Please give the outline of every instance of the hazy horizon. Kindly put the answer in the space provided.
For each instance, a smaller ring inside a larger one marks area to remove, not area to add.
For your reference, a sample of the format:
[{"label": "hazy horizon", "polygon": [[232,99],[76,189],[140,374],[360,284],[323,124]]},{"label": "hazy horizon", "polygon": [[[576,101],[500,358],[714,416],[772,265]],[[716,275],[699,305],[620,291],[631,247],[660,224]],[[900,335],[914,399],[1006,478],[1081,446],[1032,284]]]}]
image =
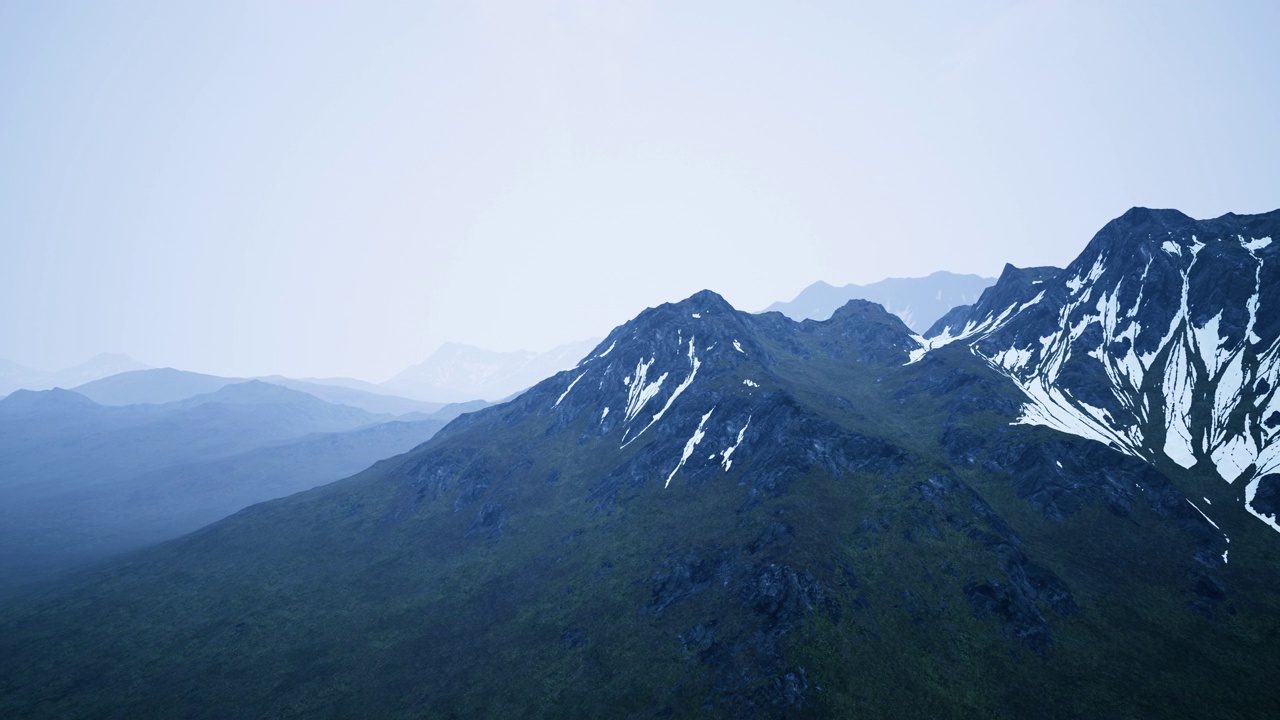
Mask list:
[{"label": "hazy horizon", "polygon": [[244,2],[217,3],[9,4],[0,7],[0,239],[0,358],[38,369],[64,368],[102,352],[125,353],[145,363],[227,376],[353,377],[381,382],[450,341],[499,351],[542,350],[604,334],[645,308],[711,288],[741,310],[760,310],[820,280],[838,286],[947,271],[996,277],[1003,265],[1064,265],[1106,222],[1133,206],[1176,208],[1198,219],[1280,208],[1280,135],[1273,130],[1280,99],[1270,76],[1280,59],[1271,31],[1280,24],[1280,6],[1269,4],[990,2],[970,6],[917,2],[884,7],[643,3],[623,7],[570,2],[444,4]]}]

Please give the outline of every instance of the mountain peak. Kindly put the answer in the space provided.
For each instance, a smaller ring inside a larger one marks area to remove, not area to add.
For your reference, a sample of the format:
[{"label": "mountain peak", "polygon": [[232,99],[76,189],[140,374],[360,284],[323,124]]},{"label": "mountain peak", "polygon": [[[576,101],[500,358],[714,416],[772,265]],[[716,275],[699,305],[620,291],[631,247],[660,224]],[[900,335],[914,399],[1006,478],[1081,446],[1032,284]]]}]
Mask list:
[{"label": "mountain peak", "polygon": [[699,309],[729,311],[735,311],[732,305],[716,292],[706,289],[695,293],[684,300],[674,304],[677,307],[686,307],[693,308],[695,312]]},{"label": "mountain peak", "polygon": [[910,333],[910,329],[906,327],[899,317],[887,311],[881,304],[867,300],[854,298],[850,300],[836,310],[828,322],[870,321],[880,323],[886,323],[901,327],[903,332]]},{"label": "mountain peak", "polygon": [[1136,206],[1131,208],[1118,218],[1115,221],[1131,225],[1137,225],[1152,222],[1159,222],[1165,224],[1180,224],[1195,221],[1191,217],[1176,209],[1161,209]]},{"label": "mountain peak", "polygon": [[98,406],[93,400],[79,393],[61,388],[51,388],[53,389],[35,391],[22,389],[17,390],[0,400],[0,406],[7,410],[31,410],[54,411],[63,409],[93,407]]},{"label": "mountain peak", "polygon": [[1274,238],[1280,237],[1280,214],[1195,220],[1178,211],[1134,208],[1099,231],[1080,256],[1052,280],[1027,289],[1012,265],[972,312],[930,332],[925,350],[959,340],[1017,383],[1028,398],[1019,422],[1045,426],[1097,441],[1156,464],[1166,463],[1242,486],[1245,509],[1280,531],[1280,519],[1267,499],[1280,483],[1280,383],[1280,317],[1273,312],[1277,282]]},{"label": "mountain peak", "polygon": [[241,404],[276,403],[303,403],[310,404],[322,402],[310,395],[275,384],[253,379],[226,385],[212,392],[193,396],[170,405],[184,404],[193,406],[206,403]]}]

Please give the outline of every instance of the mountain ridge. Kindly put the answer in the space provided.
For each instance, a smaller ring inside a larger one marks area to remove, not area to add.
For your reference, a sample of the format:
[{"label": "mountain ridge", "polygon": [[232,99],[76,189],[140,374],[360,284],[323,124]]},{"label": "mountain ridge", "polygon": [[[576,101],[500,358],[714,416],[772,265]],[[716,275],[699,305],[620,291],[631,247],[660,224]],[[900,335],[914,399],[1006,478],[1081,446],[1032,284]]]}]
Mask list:
[{"label": "mountain ridge", "polygon": [[[824,322],[739,312],[710,290],[647,310],[612,331],[575,367],[552,374],[510,401],[456,419],[427,442],[344,480],[253,507],[75,584],[0,607],[0,708],[12,716],[119,714],[469,716],[949,717],[1274,716],[1280,703],[1263,693],[1280,627],[1280,545],[1269,528],[1226,502],[1230,485],[1171,462],[1150,462],[1109,444],[1022,419],[1032,396],[1001,361],[1067,309],[1115,292],[1087,258],[1058,272],[1011,270],[933,346],[876,303],[848,302]],[[1080,388],[1106,375],[1093,372],[1063,386]]]},{"label": "mountain ridge", "polygon": [[1280,405],[1274,389],[1280,374],[1280,319],[1259,309],[1277,303],[1269,291],[1280,286],[1273,235],[1280,236],[1280,210],[1254,215],[1229,215],[1197,221],[1178,211],[1134,208],[1101,228],[1076,260],[1045,283],[1039,298],[1018,303],[1029,291],[1015,289],[1008,272],[970,311],[961,311],[930,329],[921,351],[960,340],[1017,383],[1030,398],[1023,420],[1108,443],[1151,462],[1172,462],[1184,468],[1212,472],[1231,486],[1243,477],[1242,505],[1278,531],[1277,517],[1252,506],[1259,492],[1268,509],[1280,486],[1280,445],[1275,444],[1280,417],[1267,424]]},{"label": "mountain ridge", "polygon": [[496,402],[523,390],[550,374],[574,365],[598,340],[593,339],[560,345],[545,352],[522,351],[498,352],[460,343],[445,343],[422,362],[405,369],[381,385],[388,390],[407,394],[417,399],[439,402],[455,402],[479,399]]},{"label": "mountain ridge", "polygon": [[923,332],[952,307],[973,302],[995,280],[975,275],[937,271],[923,278],[888,278],[865,285],[849,284],[837,287],[823,281],[817,281],[803,290],[791,301],[773,303],[762,312],[780,312],[795,320],[812,319],[825,320],[839,307],[850,299],[863,299],[881,304],[918,332]]}]

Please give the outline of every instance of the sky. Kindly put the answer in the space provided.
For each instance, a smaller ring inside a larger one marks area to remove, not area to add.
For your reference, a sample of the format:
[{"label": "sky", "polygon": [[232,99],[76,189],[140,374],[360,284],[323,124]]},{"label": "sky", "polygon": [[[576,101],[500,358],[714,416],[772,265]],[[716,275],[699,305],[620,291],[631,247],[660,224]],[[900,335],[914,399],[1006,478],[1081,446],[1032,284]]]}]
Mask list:
[{"label": "sky", "polygon": [[836,285],[949,271],[996,276],[1004,265],[1065,265],[1107,221],[1133,206],[1173,207],[1199,218],[1280,208],[1280,42],[1280,3],[1031,1],[945,2],[302,2],[88,2],[0,1],[0,357],[38,369],[64,368],[100,352],[128,353],[144,363],[226,375],[350,376],[380,382],[452,341],[498,350],[541,349],[604,334],[646,308],[712,288],[741,310],[758,311],[820,279]]}]

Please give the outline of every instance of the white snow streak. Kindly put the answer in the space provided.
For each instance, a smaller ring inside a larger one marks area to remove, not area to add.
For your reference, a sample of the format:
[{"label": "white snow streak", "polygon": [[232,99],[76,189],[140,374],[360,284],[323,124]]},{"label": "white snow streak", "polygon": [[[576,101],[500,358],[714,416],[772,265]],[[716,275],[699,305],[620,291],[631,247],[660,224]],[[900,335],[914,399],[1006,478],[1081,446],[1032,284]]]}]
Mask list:
[{"label": "white snow streak", "polygon": [[[624,438],[623,448],[641,435],[661,418],[674,402],[692,383],[701,364],[700,360],[695,355],[694,339],[688,341],[688,355],[691,365],[691,373],[681,384],[677,386],[660,411],[654,415],[648,424],[628,440]],[[664,373],[655,384],[659,384],[668,375]],[[635,417],[632,413],[628,418]]]},{"label": "white snow streak", "polygon": [[692,454],[693,450],[705,435],[703,428],[706,422],[714,410],[714,407],[703,415],[695,432],[685,445],[680,461],[668,477],[664,485],[664,489],[669,486],[670,482],[674,476],[681,468]]},{"label": "white snow streak", "polygon": [[665,373],[652,383],[646,385],[647,372],[654,362],[652,357],[647,364],[641,360],[637,363],[634,380],[629,383],[628,401],[624,414],[624,423],[630,423],[650,399],[657,394],[662,383],[667,378],[667,373]]},{"label": "white snow streak", "polygon": [[730,470],[732,462],[731,457],[736,450],[740,445],[744,437],[746,431],[750,424],[751,416],[749,416],[747,421],[738,433],[734,445],[727,449],[722,454],[722,463],[723,467],[726,472]]},{"label": "white snow streak", "polygon": [[1221,528],[1191,501],[1189,499],[1185,500],[1202,515],[1206,521],[1210,523],[1216,529],[1221,530]]},{"label": "white snow streak", "polygon": [[586,372],[585,371],[578,376],[578,377],[574,379],[559,397],[553,406],[553,407],[557,407],[578,382],[581,378],[585,376]]},{"label": "white snow streak", "polygon": [[758,388],[759,384],[749,379],[744,379],[743,384],[754,388]]},{"label": "white snow streak", "polygon": [[912,336],[922,347],[910,352],[907,365],[913,364],[923,358],[929,351],[957,341],[994,332],[1028,308],[1040,302],[1046,294],[1042,291],[1032,299],[1020,305],[1009,305],[999,316],[994,318],[990,315],[980,322],[968,321],[958,333],[953,335],[951,326],[944,327],[942,332],[931,338],[924,338],[920,336]]}]

